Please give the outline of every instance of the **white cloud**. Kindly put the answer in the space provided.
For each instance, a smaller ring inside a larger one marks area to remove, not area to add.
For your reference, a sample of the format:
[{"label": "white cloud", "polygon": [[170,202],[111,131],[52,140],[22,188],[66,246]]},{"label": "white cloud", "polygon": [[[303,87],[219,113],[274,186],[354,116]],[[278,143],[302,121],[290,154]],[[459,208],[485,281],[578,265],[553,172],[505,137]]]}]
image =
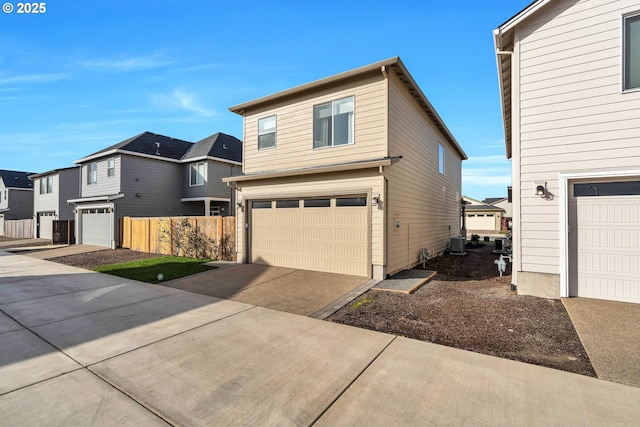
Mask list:
[{"label": "white cloud", "polygon": [[211,117],[217,115],[216,110],[205,107],[201,103],[197,98],[197,94],[188,92],[180,88],[178,88],[173,90],[170,94],[152,95],[151,100],[155,105],[163,108],[178,109],[183,109],[204,117]]},{"label": "white cloud", "polygon": [[172,60],[166,58],[165,55],[156,53],[151,55],[131,57],[109,58],[96,58],[83,60],[79,62],[80,65],[86,68],[107,72],[128,72],[144,70],[161,67],[173,64]]},{"label": "white cloud", "polygon": [[0,76],[0,84],[30,84],[47,83],[59,81],[67,79],[71,76],[65,73],[51,73],[49,74],[22,74],[7,76]]}]

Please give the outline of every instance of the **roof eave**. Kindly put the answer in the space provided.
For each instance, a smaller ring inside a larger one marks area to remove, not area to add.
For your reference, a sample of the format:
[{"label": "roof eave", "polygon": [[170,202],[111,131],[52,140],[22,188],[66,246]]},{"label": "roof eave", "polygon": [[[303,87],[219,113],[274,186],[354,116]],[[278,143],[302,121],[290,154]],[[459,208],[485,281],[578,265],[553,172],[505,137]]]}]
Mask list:
[{"label": "roof eave", "polygon": [[229,108],[230,111],[240,115],[244,115],[244,110],[282,98],[295,94],[331,84],[343,80],[379,69],[384,66],[389,66],[400,62],[400,58],[396,56],[388,59],[331,76],[314,81],[266,96],[234,106]]},{"label": "roof eave", "polygon": [[223,182],[228,183],[288,177],[295,176],[328,173],[384,167],[389,166],[398,161],[402,157],[384,157],[386,158],[368,160],[349,163],[343,163],[303,168],[280,170],[243,175],[234,176],[222,178]]}]

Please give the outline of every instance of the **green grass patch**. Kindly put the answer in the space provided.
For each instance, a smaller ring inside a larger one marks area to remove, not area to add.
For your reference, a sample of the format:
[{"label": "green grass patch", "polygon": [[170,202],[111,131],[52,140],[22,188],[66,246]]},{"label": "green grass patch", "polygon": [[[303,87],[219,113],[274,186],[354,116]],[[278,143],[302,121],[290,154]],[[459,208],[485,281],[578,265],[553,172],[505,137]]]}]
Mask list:
[{"label": "green grass patch", "polygon": [[[96,267],[92,270],[139,281],[155,284],[217,268],[217,267],[201,265],[211,259],[196,259],[172,256],[152,258]],[[164,276],[162,280],[157,279],[160,273]]]}]

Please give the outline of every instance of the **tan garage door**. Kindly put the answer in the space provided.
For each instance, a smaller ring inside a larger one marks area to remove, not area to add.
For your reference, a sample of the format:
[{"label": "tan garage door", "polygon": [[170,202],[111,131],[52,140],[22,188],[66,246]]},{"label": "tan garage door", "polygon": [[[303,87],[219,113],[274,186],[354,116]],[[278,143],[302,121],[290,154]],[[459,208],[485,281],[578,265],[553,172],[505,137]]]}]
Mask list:
[{"label": "tan garage door", "polygon": [[256,201],[251,202],[251,262],[254,263],[370,277],[369,246],[369,221],[367,196],[360,197],[342,197]]},{"label": "tan garage door", "polygon": [[631,195],[625,196],[600,196],[583,196],[574,198],[575,214],[574,240],[577,251],[569,254],[576,257],[570,279],[571,286],[570,295],[575,296],[640,303],[640,196]]}]

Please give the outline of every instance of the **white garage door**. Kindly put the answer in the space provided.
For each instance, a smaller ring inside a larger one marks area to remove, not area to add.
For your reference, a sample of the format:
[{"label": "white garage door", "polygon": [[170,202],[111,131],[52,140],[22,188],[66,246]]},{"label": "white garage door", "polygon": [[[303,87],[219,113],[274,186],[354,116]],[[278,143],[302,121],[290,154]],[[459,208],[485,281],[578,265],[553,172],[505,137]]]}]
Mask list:
[{"label": "white garage door", "polygon": [[[575,205],[575,223],[577,255],[573,267],[570,294],[575,296],[640,303],[640,195],[614,195],[582,196],[577,189],[577,195],[573,201]],[[592,192],[602,191],[603,185],[590,185]],[[576,256],[574,251],[570,256]]]},{"label": "white garage door", "polygon": [[38,237],[45,239],[52,239],[53,222],[55,218],[55,212],[42,212],[38,214]]},{"label": "white garage door", "polygon": [[255,201],[251,203],[251,262],[256,263],[328,272],[365,276],[370,276],[371,270],[369,259],[369,226],[367,198],[363,197],[338,197],[311,199],[296,199],[265,201]]},{"label": "white garage door", "polygon": [[100,246],[111,247],[111,229],[110,225],[111,219],[111,215],[106,208],[101,208],[97,209],[88,209],[82,210],[82,226],[81,235],[83,244],[90,244]]}]

